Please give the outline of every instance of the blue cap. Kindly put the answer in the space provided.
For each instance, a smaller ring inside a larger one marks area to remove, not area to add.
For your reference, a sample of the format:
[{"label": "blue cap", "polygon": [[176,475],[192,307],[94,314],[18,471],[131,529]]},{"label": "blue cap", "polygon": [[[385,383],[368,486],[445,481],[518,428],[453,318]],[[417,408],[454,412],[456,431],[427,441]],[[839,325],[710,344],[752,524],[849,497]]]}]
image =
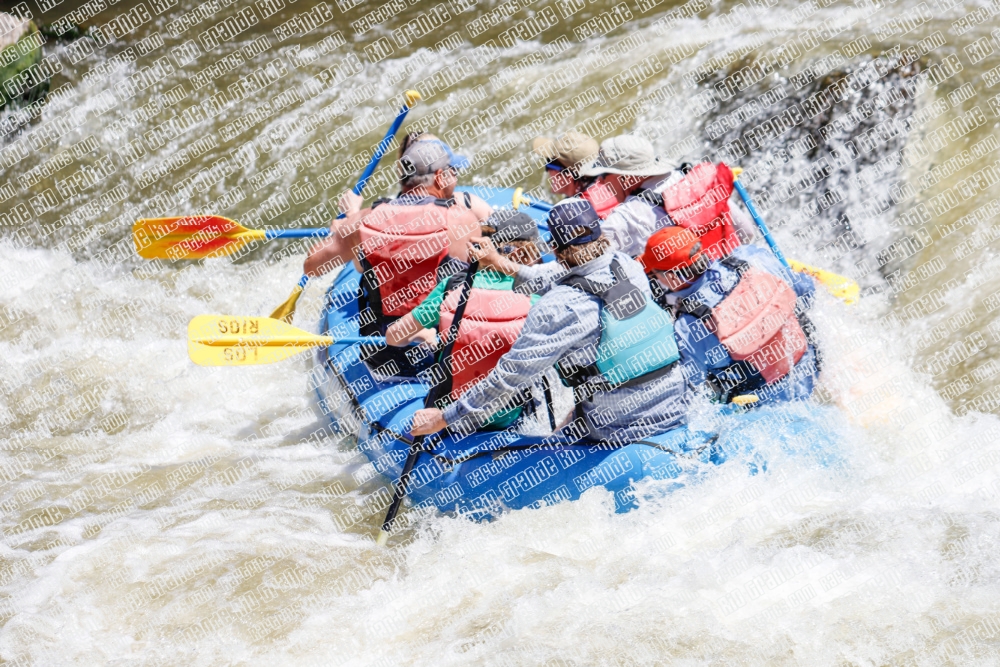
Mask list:
[{"label": "blue cap", "polygon": [[433,140],[420,140],[429,143],[438,144],[447,154],[449,156],[450,162],[449,166],[459,169],[467,169],[471,164],[468,158],[464,156],[455,154],[451,148],[447,144],[439,140],[435,139]]},{"label": "blue cap", "polygon": [[548,226],[558,251],[573,245],[580,245],[594,241],[600,238],[602,234],[599,217],[590,202],[582,198],[575,197],[566,199],[558,203],[550,210],[548,218]]}]

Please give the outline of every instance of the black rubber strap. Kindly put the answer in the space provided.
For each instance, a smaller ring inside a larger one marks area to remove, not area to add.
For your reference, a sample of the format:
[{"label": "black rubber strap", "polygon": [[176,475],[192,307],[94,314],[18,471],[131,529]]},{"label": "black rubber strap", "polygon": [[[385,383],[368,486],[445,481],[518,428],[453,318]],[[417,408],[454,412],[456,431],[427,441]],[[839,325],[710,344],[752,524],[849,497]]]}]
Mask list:
[{"label": "black rubber strap", "polygon": [[674,306],[674,310],[677,315],[684,314],[689,314],[700,320],[704,320],[711,315],[711,309],[697,298],[691,297],[687,297],[678,300]]},{"label": "black rubber strap", "polygon": [[553,432],[556,430],[556,421],[554,411],[553,400],[548,376],[544,375],[542,377],[542,386],[550,427]]},{"label": "black rubber strap", "polygon": [[719,261],[720,263],[735,272],[741,275],[741,276],[749,270],[750,266],[747,262],[731,255]]},{"label": "black rubber strap", "polygon": [[[362,274],[359,283],[359,302],[365,303],[372,312],[375,317],[375,326],[383,325],[385,318],[382,307],[381,298],[377,277],[372,266],[364,256],[363,253],[359,253],[359,262],[362,268]],[[360,332],[364,335],[369,335],[362,332]]]}]

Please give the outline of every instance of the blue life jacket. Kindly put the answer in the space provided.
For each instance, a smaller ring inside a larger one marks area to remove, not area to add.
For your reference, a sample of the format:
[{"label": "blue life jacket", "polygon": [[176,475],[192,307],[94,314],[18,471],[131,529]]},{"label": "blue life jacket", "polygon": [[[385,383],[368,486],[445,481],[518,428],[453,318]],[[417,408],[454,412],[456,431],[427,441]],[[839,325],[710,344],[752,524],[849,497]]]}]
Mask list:
[{"label": "blue life jacket", "polygon": [[759,397],[760,404],[809,397],[819,370],[819,359],[812,339],[813,325],[799,308],[793,316],[805,337],[808,344],[805,352],[784,378],[770,385],[752,362],[734,359],[718,337],[710,321],[711,313],[732,293],[751,266],[747,260],[753,260],[769,273],[785,279],[800,298],[799,306],[808,307],[814,288],[812,280],[783,269],[769,253],[754,246],[740,246],[728,258],[713,262],[709,268],[692,286],[681,291],[674,306],[677,317],[678,334],[682,341],[685,365],[694,364],[689,370],[690,377],[704,379],[722,402],[729,402],[734,396],[753,393]]},{"label": "blue life jacket", "polygon": [[652,380],[668,373],[681,357],[675,340],[672,316],[631,283],[617,259],[613,259],[610,266],[614,279],[612,286],[601,285],[581,276],[572,276],[560,282],[601,299],[601,332],[596,361],[587,367],[562,362],[556,366],[564,385],[571,387],[587,386],[592,391],[605,391],[621,387],[631,386]]}]

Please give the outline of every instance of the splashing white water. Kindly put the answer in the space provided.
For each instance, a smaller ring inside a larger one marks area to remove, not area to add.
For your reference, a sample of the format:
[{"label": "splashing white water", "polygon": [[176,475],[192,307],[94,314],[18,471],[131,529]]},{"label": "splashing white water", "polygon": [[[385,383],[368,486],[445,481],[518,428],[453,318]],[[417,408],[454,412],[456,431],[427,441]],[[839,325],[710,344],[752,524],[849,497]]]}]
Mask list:
[{"label": "splashing white water", "polygon": [[[851,309],[822,294],[813,313],[826,357],[819,399],[842,409],[837,466],[819,467],[761,438],[754,445],[771,460],[767,470],[751,476],[740,460],[704,470],[702,480],[666,495],[660,482],[640,485],[640,509],[619,516],[607,491],[593,489],[577,502],[508,514],[489,524],[407,512],[408,527],[383,551],[370,540],[381,517],[372,497],[383,480],[357,481],[364,462],[349,440],[316,435],[326,423],[313,412],[309,355],[277,365],[230,369],[196,368],[185,359],[185,323],[202,312],[266,314],[298,277],[301,247],[262,251],[243,265],[221,260],[176,266],[108,261],[103,252],[126,233],[75,221],[29,248],[0,242],[3,317],[0,332],[0,417],[6,437],[0,470],[4,542],[0,546],[0,657],[15,664],[499,664],[996,664],[997,562],[992,549],[998,536],[1000,425],[994,415],[955,416],[925,373],[925,350],[915,342],[942,326],[941,346],[966,336],[964,311],[986,327],[981,297],[996,291],[995,277],[952,265],[941,273],[958,280],[939,309],[891,328],[881,319],[907,305],[872,295]],[[665,152],[694,134],[697,120],[681,114],[698,90],[683,90],[682,75],[724,52],[751,30],[765,30],[772,46],[843,13],[838,6],[819,10],[796,27],[789,7],[776,6],[754,23],[724,33],[697,17],[681,21],[675,34],[659,35],[644,18],[633,27],[646,41],[613,65],[595,68],[578,88],[554,95],[524,117],[542,117],[615,72],[644,60],[653,44],[697,45],[699,53],[650,83],[676,85],[678,107],[648,110],[635,121]],[[242,164],[221,183],[239,184],[330,131],[277,133],[278,128],[341,98],[333,88],[261,124],[259,133],[276,133],[272,151]],[[485,77],[534,53],[534,42],[507,50],[478,79],[498,100],[622,38],[618,35],[568,47],[494,90]],[[92,133],[106,152],[118,146],[106,120],[91,113],[83,127],[23,165],[29,168]],[[491,183],[517,167],[523,146],[499,144],[495,158],[476,169],[475,180]],[[414,61],[408,84],[436,71],[432,58],[402,53],[364,71],[372,80]],[[234,119],[229,116],[121,172],[129,186],[152,164]],[[300,302],[296,323],[312,329],[327,281],[316,281]],[[818,262],[817,248],[783,227],[775,232],[788,252]],[[991,220],[957,233],[911,261],[915,267],[952,248]],[[470,140],[466,150],[485,153],[515,122]],[[81,89],[46,112],[54,115],[98,101]],[[179,182],[211,166],[223,150],[197,158],[173,177]],[[404,84],[397,81],[343,119],[364,116]],[[326,164],[278,179],[283,188],[307,182],[331,167]],[[218,200],[221,186],[189,193],[191,210]],[[75,253],[51,249],[68,235],[93,232]],[[446,94],[429,100],[415,120],[446,111]],[[111,206],[109,217],[153,194],[130,188],[126,202]],[[297,83],[339,60],[340,53],[290,77]],[[432,128],[444,133],[474,113],[465,109]],[[961,15],[958,7],[915,36],[920,38]],[[326,191],[291,211],[297,215],[336,194]],[[329,159],[341,163],[367,143],[360,140]],[[452,62],[472,54],[465,44],[440,57]],[[264,188],[237,208],[247,210],[272,194]],[[83,203],[73,199],[54,211],[51,223]],[[710,148],[699,138],[682,158]],[[183,71],[163,82],[166,91],[188,75]],[[983,370],[975,393],[993,386]],[[881,19],[910,7],[885,7]],[[110,114],[134,113],[132,102]]]}]

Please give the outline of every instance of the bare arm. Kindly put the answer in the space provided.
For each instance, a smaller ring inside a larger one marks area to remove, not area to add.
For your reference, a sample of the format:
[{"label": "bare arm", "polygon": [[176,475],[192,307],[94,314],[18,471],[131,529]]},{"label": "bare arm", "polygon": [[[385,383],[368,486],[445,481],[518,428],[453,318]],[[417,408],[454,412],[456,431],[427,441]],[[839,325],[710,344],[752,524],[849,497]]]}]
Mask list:
[{"label": "bare arm", "polygon": [[435,333],[433,329],[425,329],[410,312],[392,324],[386,331],[386,341],[388,345],[399,347],[404,346],[418,339],[424,342],[429,342],[428,339],[433,340]]},{"label": "bare arm", "polygon": [[471,204],[470,209],[477,217],[480,222],[481,223],[487,220],[493,211],[492,207],[485,201],[474,194],[470,193],[470,198]]},{"label": "bare arm", "polygon": [[[490,239],[485,237],[473,238],[468,245],[470,259],[478,259],[481,268],[491,268],[496,271],[515,278],[515,289],[522,293],[529,292],[535,294],[542,294],[552,287],[558,279],[566,273],[566,269],[556,262],[537,264],[530,266],[521,265],[500,254]],[[478,244],[480,248],[476,249],[474,244]]]},{"label": "bare arm", "polygon": [[516,276],[521,266],[499,253],[491,239],[483,236],[475,236],[467,241],[467,250],[470,261],[478,260],[480,268],[490,268],[510,276]]},{"label": "bare arm", "polygon": [[361,272],[362,268],[357,261],[355,250],[360,243],[359,227],[361,218],[368,213],[370,209],[361,210],[363,199],[351,191],[347,191],[340,197],[339,206],[346,217],[333,220],[330,225],[331,233],[325,240],[319,242],[312,247],[304,263],[304,273],[311,277],[322,275],[353,260],[357,272]]},{"label": "bare arm", "polygon": [[345,264],[353,261],[356,269],[361,273],[362,269],[357,260],[355,250],[360,244],[359,222],[369,209],[332,222],[330,235],[325,239],[315,244],[310,250],[304,262],[304,272],[311,277],[322,275]]}]

